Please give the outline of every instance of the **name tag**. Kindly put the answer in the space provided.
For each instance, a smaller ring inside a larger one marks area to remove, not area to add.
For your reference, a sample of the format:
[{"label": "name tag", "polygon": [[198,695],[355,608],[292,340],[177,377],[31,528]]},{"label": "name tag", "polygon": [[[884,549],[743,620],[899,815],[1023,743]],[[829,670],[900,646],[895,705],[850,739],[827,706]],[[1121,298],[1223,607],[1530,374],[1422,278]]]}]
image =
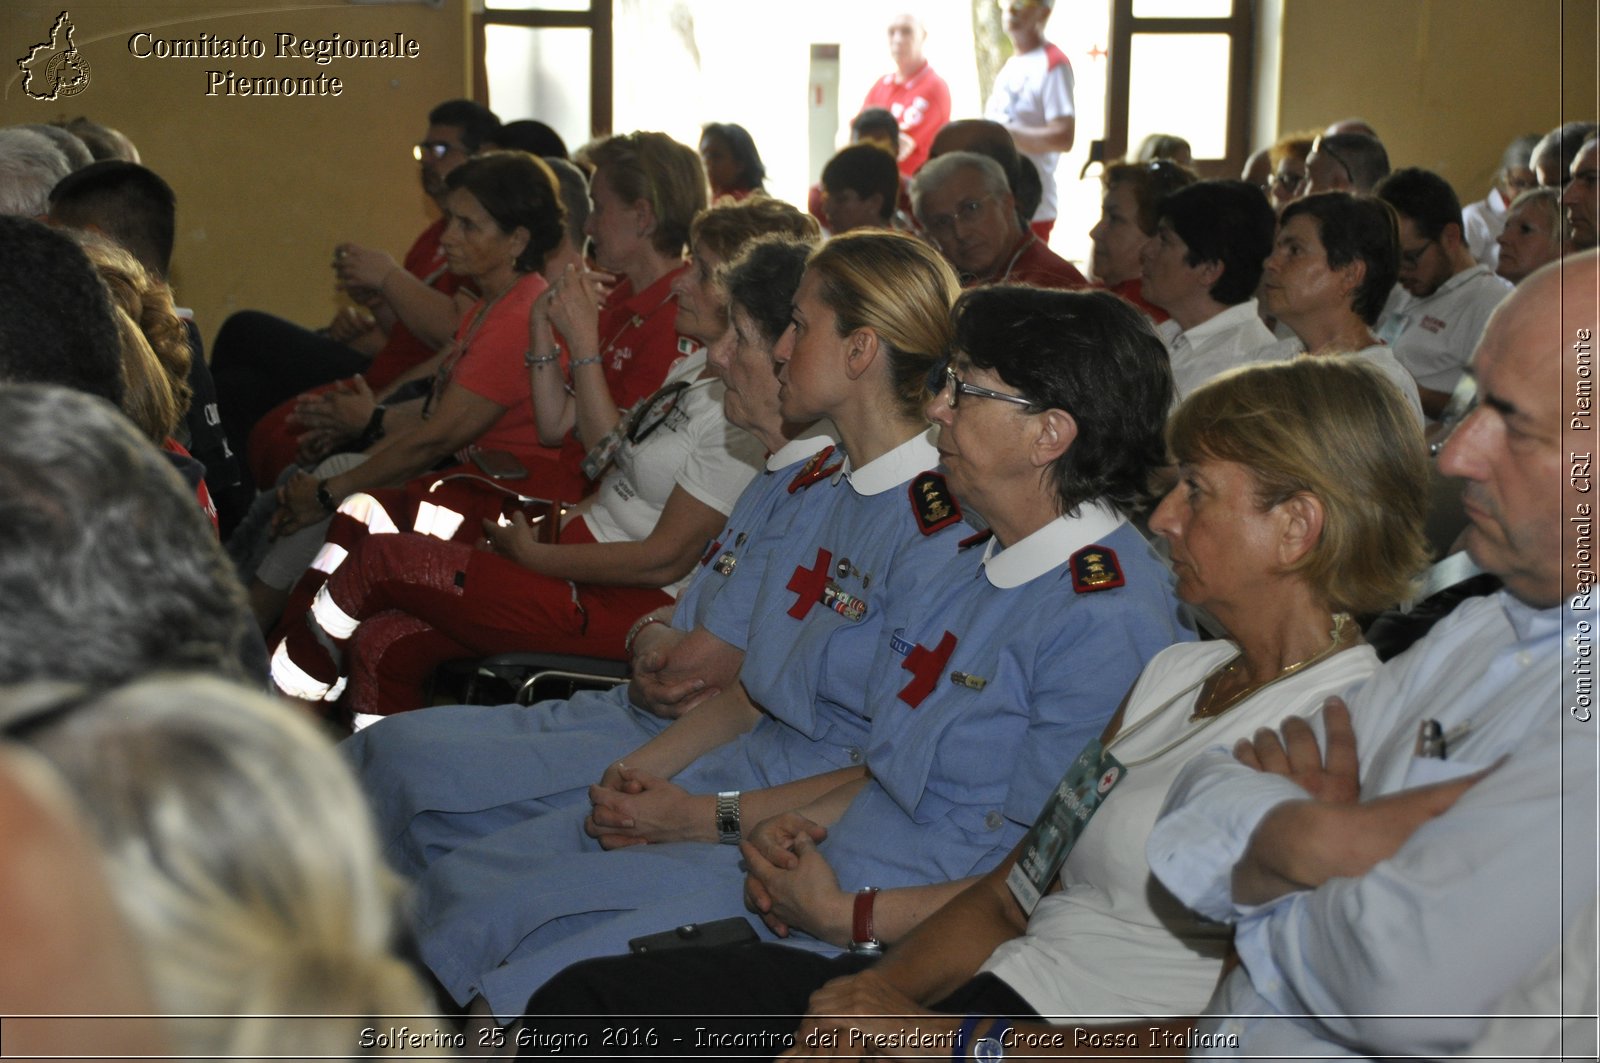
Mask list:
[{"label": "name tag", "polygon": [[1088,743],[1059,782],[1023,841],[1022,855],[1007,877],[1007,884],[1025,913],[1030,914],[1055,878],[1089,821],[1116,784],[1126,775],[1127,769],[1114,757],[1104,751],[1101,742],[1097,739]]}]

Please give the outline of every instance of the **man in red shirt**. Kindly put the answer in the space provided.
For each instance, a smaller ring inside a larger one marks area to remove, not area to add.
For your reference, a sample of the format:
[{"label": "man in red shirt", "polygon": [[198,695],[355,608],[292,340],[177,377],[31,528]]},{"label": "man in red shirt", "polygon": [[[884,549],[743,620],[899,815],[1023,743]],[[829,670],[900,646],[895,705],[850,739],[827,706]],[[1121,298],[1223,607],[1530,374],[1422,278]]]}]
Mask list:
[{"label": "man in red shirt", "polygon": [[1068,289],[1087,287],[1087,280],[1072,264],[1054,254],[1033,232],[1022,225],[1003,167],[991,157],[970,152],[950,152],[929,161],[912,180],[913,208],[926,236],[959,273],[965,286],[999,283],[1030,284],[1045,288]]},{"label": "man in red shirt", "polygon": [[948,85],[930,66],[922,53],[928,31],[915,14],[904,13],[894,16],[888,28],[889,48],[897,70],[881,77],[867,93],[861,109],[885,108],[894,115],[900,130],[898,163],[901,173],[908,177],[914,174],[926,159],[934,136],[951,118],[951,100]]}]

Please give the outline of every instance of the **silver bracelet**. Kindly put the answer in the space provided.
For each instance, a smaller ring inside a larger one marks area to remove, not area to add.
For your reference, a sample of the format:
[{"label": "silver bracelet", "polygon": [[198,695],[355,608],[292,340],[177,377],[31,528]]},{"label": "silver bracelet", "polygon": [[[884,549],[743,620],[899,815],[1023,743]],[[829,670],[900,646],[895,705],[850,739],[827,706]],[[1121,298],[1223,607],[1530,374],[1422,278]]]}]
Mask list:
[{"label": "silver bracelet", "polygon": [[572,359],[569,363],[571,367],[575,367],[600,364],[603,360],[599,355],[590,357]]},{"label": "silver bracelet", "polygon": [[625,653],[631,657],[635,641],[645,628],[653,624],[667,624],[666,620],[656,616],[652,613],[642,617],[631,626],[625,637],[624,644]]},{"label": "silver bracelet", "polygon": [[558,356],[554,354],[542,355],[535,356],[531,348],[525,351],[524,361],[527,368],[533,368],[539,366],[551,364],[559,361]]}]

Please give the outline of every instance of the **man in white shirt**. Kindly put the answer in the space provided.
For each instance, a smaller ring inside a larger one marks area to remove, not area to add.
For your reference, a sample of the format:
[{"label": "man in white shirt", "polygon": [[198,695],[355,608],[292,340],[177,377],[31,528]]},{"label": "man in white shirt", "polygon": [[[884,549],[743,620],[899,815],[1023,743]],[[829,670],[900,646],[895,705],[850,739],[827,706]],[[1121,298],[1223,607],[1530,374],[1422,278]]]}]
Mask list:
[{"label": "man in white shirt", "polygon": [[1006,7],[1005,29],[1015,52],[997,75],[984,116],[1007,127],[1019,151],[1036,165],[1043,187],[1042,200],[1032,219],[1032,227],[1041,240],[1047,240],[1058,212],[1055,170],[1061,154],[1072,149],[1075,134],[1074,77],[1067,56],[1043,36],[1055,0],[1010,0]]},{"label": "man in white shirt", "polygon": [[1237,180],[1200,181],[1171,193],[1159,203],[1156,237],[1146,243],[1142,256],[1142,296],[1171,316],[1156,328],[1170,354],[1177,401],[1215,375],[1252,361],[1274,338],[1261,322],[1254,293],[1261,279],[1264,259],[1271,253],[1275,230],[1275,214],[1256,186]]},{"label": "man in white shirt", "polygon": [[1511,290],[1509,284],[1475,261],[1464,239],[1460,203],[1450,185],[1436,174],[1414,167],[1393,172],[1378,185],[1374,193],[1397,212],[1401,257],[1398,289],[1391,297],[1376,332],[1392,346],[1396,358],[1416,378],[1424,413],[1435,420],[1441,416],[1492,312]]}]

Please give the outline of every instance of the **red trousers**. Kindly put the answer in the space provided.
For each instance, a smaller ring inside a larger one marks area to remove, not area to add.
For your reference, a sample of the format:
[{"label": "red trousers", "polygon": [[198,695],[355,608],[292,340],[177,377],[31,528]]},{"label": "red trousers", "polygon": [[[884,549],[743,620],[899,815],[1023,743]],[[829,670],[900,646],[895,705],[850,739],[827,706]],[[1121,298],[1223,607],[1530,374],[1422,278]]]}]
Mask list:
[{"label": "red trousers", "polygon": [[[517,651],[542,651],[624,659],[623,639],[634,620],[671,600],[659,589],[578,584],[532,572],[511,561],[460,542],[446,542],[416,533],[367,536],[334,573],[310,610],[293,621],[280,648],[300,671],[333,686],[340,675],[349,679],[343,700],[350,711],[365,715],[385,715],[421,707],[428,682],[440,663]],[[565,541],[593,541],[583,521],[570,524]],[[344,653],[342,663],[324,647],[330,642]],[[310,625],[322,628],[321,640]]]}]

